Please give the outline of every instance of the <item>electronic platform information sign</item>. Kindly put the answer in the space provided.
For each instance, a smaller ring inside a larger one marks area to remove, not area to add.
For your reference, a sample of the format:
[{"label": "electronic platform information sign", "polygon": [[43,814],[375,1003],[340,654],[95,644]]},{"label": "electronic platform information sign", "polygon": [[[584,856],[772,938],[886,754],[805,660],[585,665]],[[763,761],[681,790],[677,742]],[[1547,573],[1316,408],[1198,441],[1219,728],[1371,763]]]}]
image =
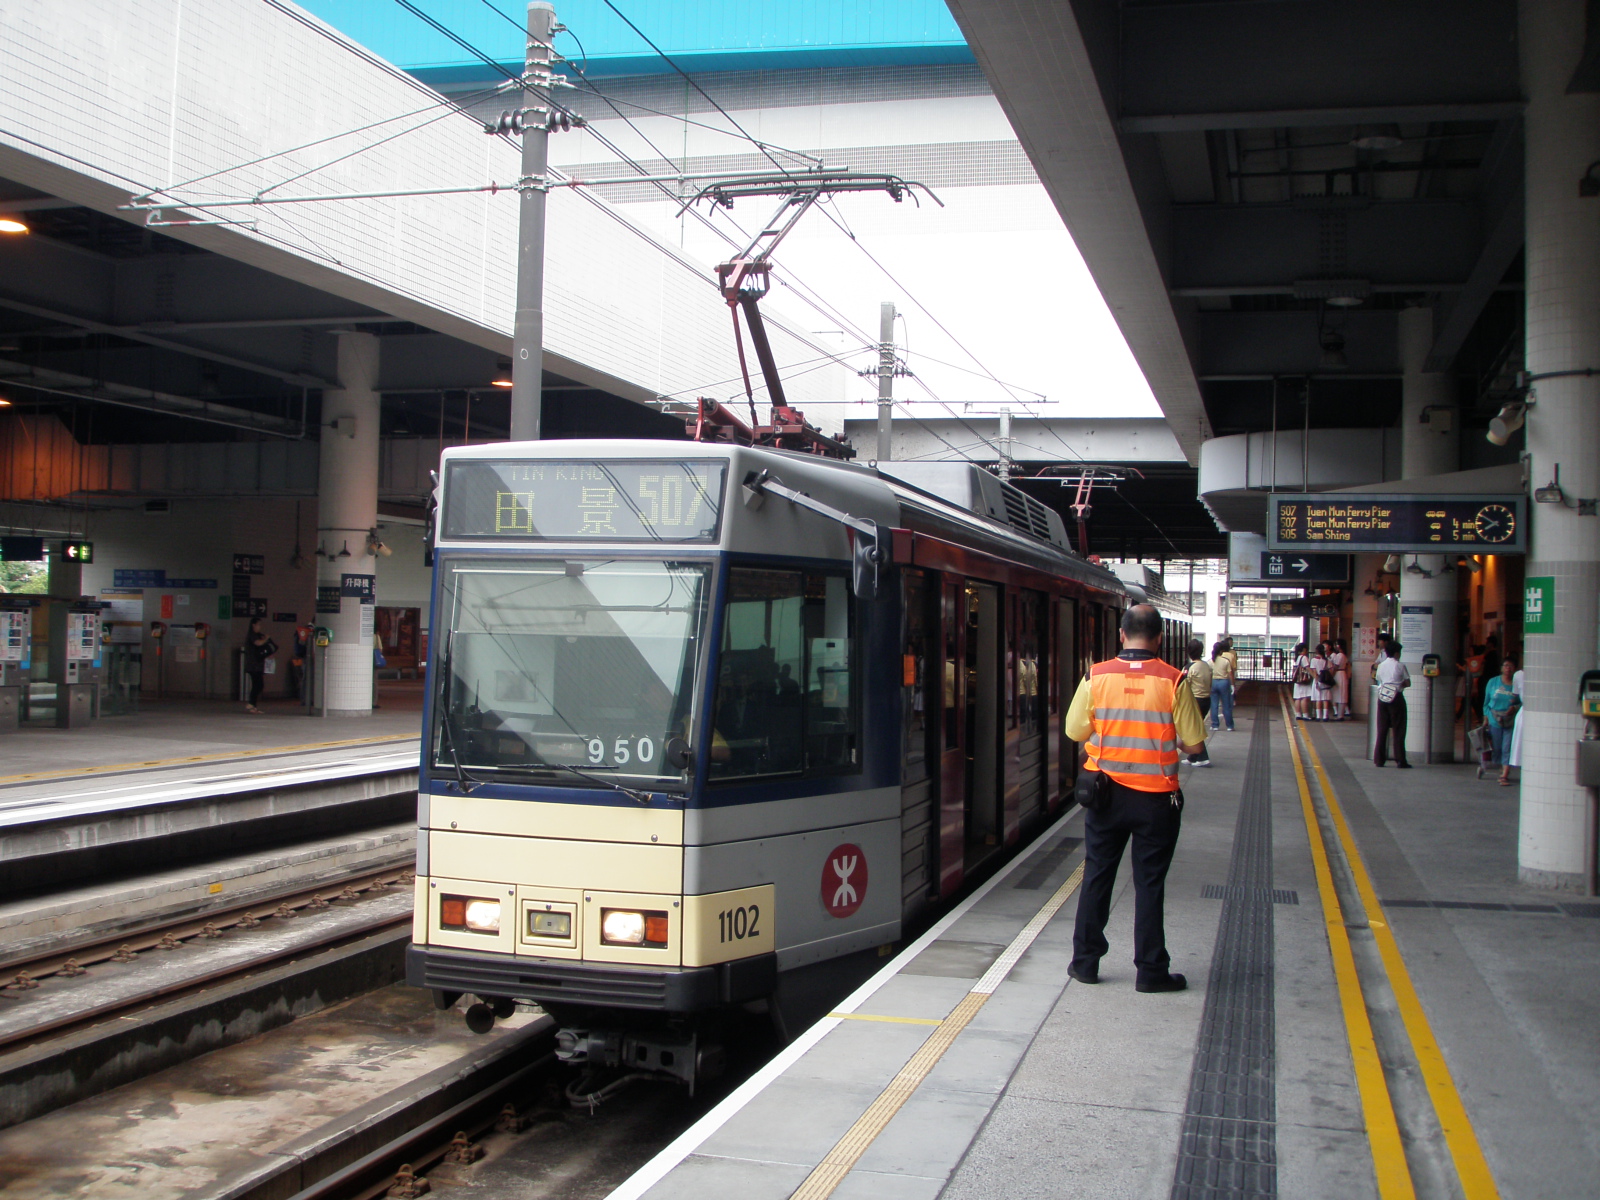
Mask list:
[{"label": "electronic platform information sign", "polygon": [[718,535],[726,469],[725,460],[612,460],[608,461],[480,460],[451,461],[444,482],[442,538],[447,541],[507,541],[540,540],[661,542],[716,542]]},{"label": "electronic platform information sign", "polygon": [[1320,549],[1394,553],[1474,552],[1479,553],[1524,553],[1526,549],[1526,498],[1520,495],[1460,495],[1302,494],[1280,493],[1270,496],[1267,539],[1272,550]]}]

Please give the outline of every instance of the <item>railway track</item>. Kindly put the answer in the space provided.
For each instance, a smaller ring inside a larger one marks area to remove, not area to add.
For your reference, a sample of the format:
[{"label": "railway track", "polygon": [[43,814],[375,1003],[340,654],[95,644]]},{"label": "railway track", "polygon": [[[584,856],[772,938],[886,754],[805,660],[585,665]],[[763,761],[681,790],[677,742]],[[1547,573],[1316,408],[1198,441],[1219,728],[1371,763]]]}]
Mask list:
[{"label": "railway track", "polygon": [[[0,989],[0,999],[20,1000],[47,980],[63,981],[84,977],[92,966],[135,963],[141,955],[169,953],[224,937],[229,931],[256,929],[269,922],[283,925],[304,913],[359,903],[363,898],[411,886],[413,872],[393,867],[380,870],[364,870],[308,888],[291,888],[198,916],[142,922],[116,934],[56,952],[0,960],[0,976],[8,980]],[[22,1049],[49,1037],[59,1036],[244,977],[309,954],[360,941],[378,932],[409,926],[411,915],[388,913],[263,951],[248,960],[162,984],[23,1027],[0,1031],[0,1054]]]}]

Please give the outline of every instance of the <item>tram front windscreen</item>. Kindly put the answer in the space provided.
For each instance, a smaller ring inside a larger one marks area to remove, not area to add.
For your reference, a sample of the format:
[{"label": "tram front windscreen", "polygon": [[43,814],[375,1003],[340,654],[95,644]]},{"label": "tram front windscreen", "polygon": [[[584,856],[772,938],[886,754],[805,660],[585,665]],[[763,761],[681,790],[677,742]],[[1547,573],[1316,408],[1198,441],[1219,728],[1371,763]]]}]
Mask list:
[{"label": "tram front windscreen", "polygon": [[694,711],[695,679],[709,592],[709,565],[641,559],[532,560],[448,557],[440,564],[441,645],[432,648],[438,691],[434,698],[433,762],[439,770],[501,777],[563,775],[563,782],[626,777],[677,781],[680,768],[667,762],[666,744],[675,737],[687,737]]}]

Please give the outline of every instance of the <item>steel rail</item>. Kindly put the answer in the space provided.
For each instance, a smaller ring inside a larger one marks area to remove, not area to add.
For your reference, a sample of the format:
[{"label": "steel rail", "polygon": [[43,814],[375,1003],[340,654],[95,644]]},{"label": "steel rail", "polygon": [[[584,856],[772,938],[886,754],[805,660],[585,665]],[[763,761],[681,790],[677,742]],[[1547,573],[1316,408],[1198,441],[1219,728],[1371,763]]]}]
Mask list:
[{"label": "steel rail", "polygon": [[[415,874],[400,863],[379,869],[364,868],[311,887],[294,885],[271,891],[252,900],[197,915],[187,915],[134,924],[119,933],[46,953],[31,953],[0,961],[0,972],[12,974],[9,982],[0,985],[0,993],[27,989],[20,976],[32,982],[63,973],[72,978],[81,968],[116,958],[122,952],[133,954],[153,949],[173,949],[172,942],[212,936],[232,927],[252,928],[259,921],[307,908],[320,909],[337,900],[352,900],[362,892],[410,883]],[[395,856],[402,860],[411,858],[409,853]]]}]

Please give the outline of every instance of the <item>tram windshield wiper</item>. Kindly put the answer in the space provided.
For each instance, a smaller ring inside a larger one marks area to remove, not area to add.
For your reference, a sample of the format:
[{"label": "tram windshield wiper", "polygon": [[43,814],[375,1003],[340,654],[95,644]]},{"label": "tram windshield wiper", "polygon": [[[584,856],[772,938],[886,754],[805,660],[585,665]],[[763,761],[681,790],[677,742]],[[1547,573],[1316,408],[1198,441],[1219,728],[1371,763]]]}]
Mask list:
[{"label": "tram windshield wiper", "polygon": [[612,780],[594,776],[587,771],[568,764],[552,762],[541,759],[536,762],[536,767],[559,771],[565,771],[592,783],[611,788],[641,804],[650,804],[650,793],[625,786]]},{"label": "tram windshield wiper", "polygon": [[457,776],[457,785],[463,795],[470,794],[475,787],[482,785],[483,781],[471,775],[464,769],[455,742],[451,704],[453,690],[452,649],[448,642],[442,665],[444,673],[443,694],[441,704],[441,715],[442,741],[449,754]]}]

